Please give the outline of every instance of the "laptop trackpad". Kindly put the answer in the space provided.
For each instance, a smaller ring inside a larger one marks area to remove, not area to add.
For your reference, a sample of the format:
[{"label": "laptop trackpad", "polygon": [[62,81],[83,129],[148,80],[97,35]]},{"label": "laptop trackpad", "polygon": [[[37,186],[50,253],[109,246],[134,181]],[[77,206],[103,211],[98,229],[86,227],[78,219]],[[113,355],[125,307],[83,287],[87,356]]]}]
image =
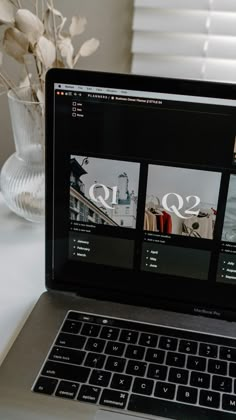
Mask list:
[{"label": "laptop trackpad", "polygon": [[[148,418],[146,417],[137,417],[132,415],[126,414],[121,414],[105,410],[99,410],[96,414],[94,420],[148,420]],[[168,420],[168,419],[161,417],[156,417],[156,419],[159,419]]]}]

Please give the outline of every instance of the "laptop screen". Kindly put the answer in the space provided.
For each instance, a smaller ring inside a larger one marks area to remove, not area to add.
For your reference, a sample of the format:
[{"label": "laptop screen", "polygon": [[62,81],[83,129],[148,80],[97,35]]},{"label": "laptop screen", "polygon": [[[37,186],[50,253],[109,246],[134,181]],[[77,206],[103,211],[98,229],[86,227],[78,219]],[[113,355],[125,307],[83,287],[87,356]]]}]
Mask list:
[{"label": "laptop screen", "polygon": [[232,290],[236,292],[236,181],[235,100],[222,97],[201,95],[201,91],[190,94],[161,90],[130,89],[127,83],[118,87],[106,84],[70,83],[59,80],[53,84],[54,105],[53,150],[54,199],[53,208],[53,239],[54,245],[52,259],[55,276],[59,282],[86,289],[99,288],[105,295],[107,289],[132,293],[179,304],[185,303],[193,306],[195,311],[204,312],[204,304],[214,309],[216,317],[222,307],[233,308]]}]

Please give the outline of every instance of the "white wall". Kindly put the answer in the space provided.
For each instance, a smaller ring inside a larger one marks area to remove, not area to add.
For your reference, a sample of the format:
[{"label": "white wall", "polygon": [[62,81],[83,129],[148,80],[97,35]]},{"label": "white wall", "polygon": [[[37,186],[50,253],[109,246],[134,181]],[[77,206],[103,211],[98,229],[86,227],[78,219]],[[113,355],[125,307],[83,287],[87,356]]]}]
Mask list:
[{"label": "white wall", "polygon": [[[131,31],[133,7],[133,0],[54,0],[54,6],[60,10],[69,20],[74,15],[86,16],[88,23],[85,33],[78,38],[78,42],[82,42],[87,39],[94,37],[100,39],[100,46],[96,53],[90,57],[79,60],[77,67],[84,69],[107,71],[126,73],[130,71],[131,59]],[[0,95],[0,168],[6,159],[14,150],[7,100],[5,95]],[[7,62],[11,74],[18,73],[19,69],[12,59]]]}]

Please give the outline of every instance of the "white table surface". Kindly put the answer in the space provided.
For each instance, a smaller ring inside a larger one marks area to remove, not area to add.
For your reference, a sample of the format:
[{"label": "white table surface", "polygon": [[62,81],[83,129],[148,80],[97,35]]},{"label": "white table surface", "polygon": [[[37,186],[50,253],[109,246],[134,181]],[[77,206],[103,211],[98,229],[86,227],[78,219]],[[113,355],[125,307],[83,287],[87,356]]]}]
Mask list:
[{"label": "white table surface", "polygon": [[44,224],[35,224],[27,221],[17,216],[9,210],[0,193],[0,365],[18,334],[40,295],[45,290],[44,277]]}]

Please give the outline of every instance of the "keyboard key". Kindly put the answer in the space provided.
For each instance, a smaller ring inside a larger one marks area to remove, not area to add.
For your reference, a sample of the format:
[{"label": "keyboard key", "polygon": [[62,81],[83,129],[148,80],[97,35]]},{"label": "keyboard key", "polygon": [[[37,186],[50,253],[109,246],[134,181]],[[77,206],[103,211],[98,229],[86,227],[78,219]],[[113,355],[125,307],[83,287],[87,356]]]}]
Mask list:
[{"label": "keyboard key", "polygon": [[208,372],[213,373],[220,375],[226,375],[227,373],[227,362],[211,359],[209,359],[208,364]]},{"label": "keyboard key", "polygon": [[121,409],[123,409],[125,408],[128,396],[128,394],[127,393],[110,390],[103,390],[102,396],[101,396],[100,400],[100,404],[106,406],[113,407]]},{"label": "keyboard key", "polygon": [[210,375],[208,374],[197,372],[192,372],[191,375],[190,384],[195,387],[205,388],[209,388],[210,382]]},{"label": "keyboard key", "polygon": [[135,378],[132,390],[132,392],[140,394],[149,395],[151,395],[153,389],[154,383],[154,381],[152,380],[145,379],[139,378]]},{"label": "keyboard key", "polygon": [[157,382],[154,394],[155,394],[156,397],[158,397],[172,400],[173,398],[174,400],[176,386],[173,384],[171,384],[163,382]]},{"label": "keyboard key", "polygon": [[236,396],[231,395],[223,394],[222,401],[222,408],[225,410],[229,411],[236,412]]},{"label": "keyboard key", "polygon": [[180,367],[184,367],[185,363],[185,355],[173,352],[168,352],[166,362],[167,365],[171,366]]},{"label": "keyboard key", "polygon": [[108,342],[106,347],[105,349],[105,353],[111,355],[118,356],[122,356],[124,352],[125,346],[125,344],[116,342]]},{"label": "keyboard key", "polygon": [[87,381],[90,372],[90,368],[81,367],[62,363],[54,362],[50,362],[48,361],[45,365],[43,369],[42,374],[46,376],[58,378],[68,380],[74,382],[81,382],[83,383]]},{"label": "keyboard key", "polygon": [[220,359],[228,360],[234,362],[236,362],[236,348],[220,347]]},{"label": "keyboard key", "polygon": [[[193,408],[195,412],[196,407],[184,405],[180,403],[176,403],[172,401],[168,402],[167,400],[156,398],[135,394],[131,394],[128,404],[127,408],[130,412],[134,412],[134,416],[137,412],[139,413],[143,413],[143,417],[154,416],[149,418],[156,419],[162,419],[166,418],[170,419],[187,420],[193,420],[192,416],[187,413]],[[185,417],[181,417],[181,413],[186,413]],[[179,413],[179,417],[177,417],[176,413]],[[194,420],[200,420],[195,417]]]},{"label": "keyboard key", "polygon": [[139,333],[136,331],[126,330],[122,330],[120,336],[119,341],[135,344],[137,342]]},{"label": "keyboard key", "polygon": [[93,324],[85,323],[81,331],[81,334],[86,336],[97,337],[99,334],[101,327],[98,325]]},{"label": "keyboard key", "polygon": [[142,360],[144,355],[145,349],[145,348],[140,346],[128,345],[125,355],[126,358],[136,359],[138,360]]},{"label": "keyboard key", "polygon": [[98,352],[98,353],[102,352],[105,346],[105,340],[96,339],[92,338],[89,338],[86,345],[85,349],[89,351],[91,351]]},{"label": "keyboard key", "polygon": [[65,332],[74,334],[78,334],[81,328],[81,324],[82,325],[80,322],[70,321],[66,320],[62,328],[62,331]]},{"label": "keyboard key", "polygon": [[136,361],[129,360],[126,370],[126,373],[131,375],[140,376],[144,376],[146,370],[147,364],[147,363]]},{"label": "keyboard key", "polygon": [[236,378],[236,363],[230,363],[229,368],[229,375],[235,378]]},{"label": "keyboard key", "polygon": [[231,378],[227,378],[223,376],[219,376],[213,375],[212,382],[212,389],[215,390],[219,391],[226,392],[230,393],[232,390],[232,380]]},{"label": "keyboard key", "polygon": [[170,350],[175,351],[177,348],[178,340],[174,338],[165,337],[161,337],[159,343],[159,348],[167,350]]},{"label": "keyboard key", "polygon": [[70,399],[74,399],[77,393],[79,386],[78,384],[72,382],[62,381],[61,381],[58,387],[55,395],[59,397]]},{"label": "keyboard key", "polygon": [[118,374],[114,374],[112,379],[110,387],[112,388],[119,389],[117,390],[129,391],[130,387],[131,387],[132,379],[133,379],[132,376]]},{"label": "keyboard key", "polygon": [[109,358],[108,356],[107,362],[105,368],[107,370],[113,371],[114,372],[123,372],[125,365],[126,361],[127,360],[123,358],[119,358],[110,356]]},{"label": "keyboard key", "polygon": [[104,339],[113,340],[117,340],[117,339],[119,335],[120,330],[116,328],[107,327],[103,327],[100,336],[100,338]]},{"label": "keyboard key", "polygon": [[220,393],[211,391],[201,390],[200,393],[199,404],[203,406],[214,408],[219,408],[220,404]]},{"label": "keyboard key", "polygon": [[93,371],[90,378],[89,383],[93,385],[96,385],[104,387],[108,386],[111,377],[111,373],[109,372],[104,371],[100,370],[93,370]]},{"label": "keyboard key", "polygon": [[158,336],[144,333],[142,333],[139,340],[139,345],[150,347],[156,347],[157,345],[158,340]]},{"label": "keyboard key", "polygon": [[41,377],[40,377],[36,383],[34,387],[34,392],[36,392],[49,395],[53,394],[58,383],[58,380],[49,378]]},{"label": "keyboard key", "polygon": [[159,380],[165,380],[167,375],[167,367],[165,366],[160,365],[156,364],[150,364],[148,368],[147,377]]},{"label": "keyboard key", "polygon": [[103,355],[95,353],[88,353],[88,354],[84,363],[84,365],[90,367],[98,369],[102,369],[105,361],[105,355]]},{"label": "keyboard key", "polygon": [[201,371],[205,371],[206,367],[206,359],[201,357],[193,356],[188,356],[187,367],[188,369],[193,370]]},{"label": "keyboard key", "polygon": [[61,346],[67,347],[69,348],[82,349],[85,343],[86,339],[86,337],[79,336],[70,334],[62,333],[58,336],[56,343],[56,345]]},{"label": "keyboard key", "polygon": [[80,389],[77,399],[81,401],[97,404],[98,400],[101,390],[99,387],[97,387],[86,385],[82,385],[82,386]]},{"label": "keyboard key", "polygon": [[196,354],[197,352],[198,344],[199,343],[185,340],[180,340],[179,349],[178,351],[184,353]]},{"label": "keyboard key", "polygon": [[189,387],[181,386],[178,387],[177,395],[177,399],[178,401],[187,403],[192,404],[196,404],[197,402],[198,389]]},{"label": "keyboard key", "polygon": [[169,376],[168,381],[171,382],[182,384],[184,384],[183,385],[188,383],[188,379],[189,373],[186,369],[183,369],[171,368],[169,374]]},{"label": "keyboard key", "polygon": [[79,313],[79,312],[70,311],[68,315],[68,319],[70,319],[80,321],[94,322],[94,317],[92,315]]},{"label": "keyboard key", "polygon": [[84,359],[86,353],[83,351],[70,349],[62,347],[54,347],[51,352],[48,359],[61,362],[66,363],[81,365]]},{"label": "keyboard key", "polygon": [[216,358],[218,354],[218,346],[210,344],[200,343],[199,351],[199,355],[202,356],[213,358]]},{"label": "keyboard key", "polygon": [[95,320],[93,321],[89,321],[92,322],[97,322],[95,323],[103,325],[105,324],[106,326],[110,326],[112,327],[115,322],[116,324],[116,320],[111,319],[103,317],[97,317],[93,319]]},{"label": "keyboard key", "polygon": [[165,352],[161,350],[148,349],[146,355],[145,359],[146,361],[155,363],[162,364],[164,361],[165,356]]}]

